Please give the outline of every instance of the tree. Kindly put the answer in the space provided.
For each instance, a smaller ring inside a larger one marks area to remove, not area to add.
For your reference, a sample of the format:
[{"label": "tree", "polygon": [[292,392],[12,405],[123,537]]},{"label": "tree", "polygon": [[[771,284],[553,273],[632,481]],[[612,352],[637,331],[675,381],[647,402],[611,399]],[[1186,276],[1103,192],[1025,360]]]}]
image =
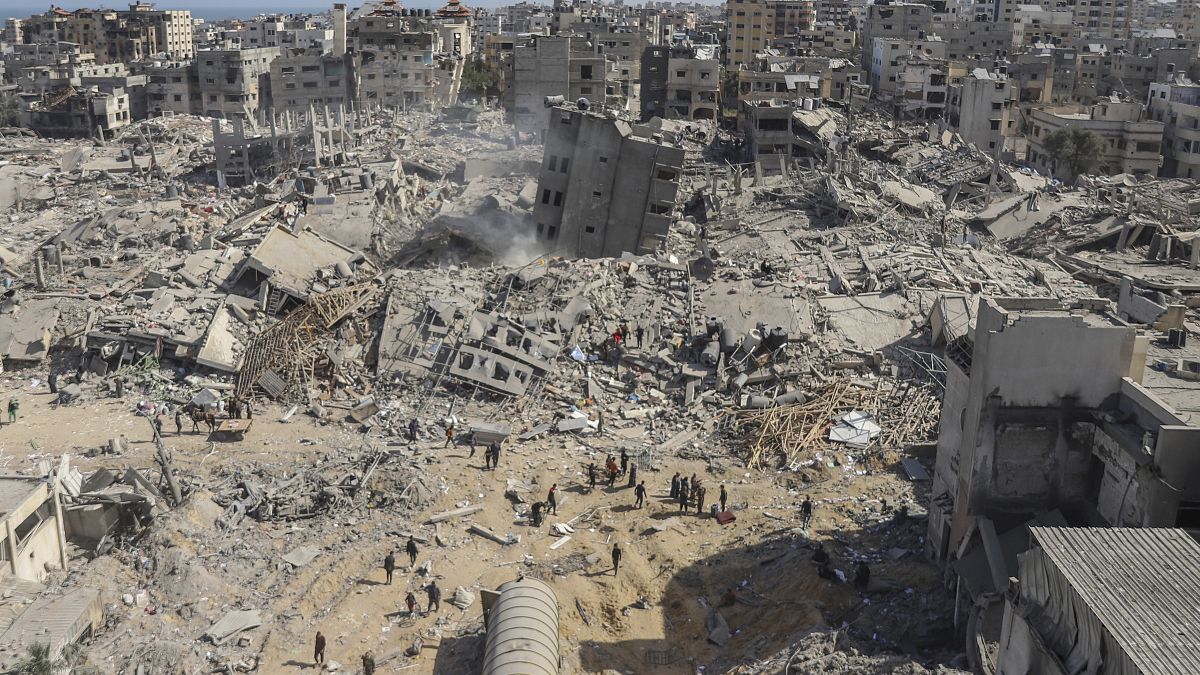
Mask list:
[{"label": "tree", "polygon": [[54,661],[50,657],[50,645],[41,643],[34,643],[27,648],[27,656],[16,664],[16,672],[22,675],[53,675],[66,666],[65,660]]},{"label": "tree", "polygon": [[1048,152],[1054,163],[1055,174],[1060,166],[1065,166],[1072,178],[1090,171],[1097,165],[1102,147],[1102,142],[1096,134],[1080,127],[1068,126],[1055,131],[1048,136],[1045,143]]},{"label": "tree", "polygon": [[460,97],[471,96],[481,98],[500,96],[501,74],[497,68],[489,66],[481,58],[467,62],[464,66],[461,78]]}]

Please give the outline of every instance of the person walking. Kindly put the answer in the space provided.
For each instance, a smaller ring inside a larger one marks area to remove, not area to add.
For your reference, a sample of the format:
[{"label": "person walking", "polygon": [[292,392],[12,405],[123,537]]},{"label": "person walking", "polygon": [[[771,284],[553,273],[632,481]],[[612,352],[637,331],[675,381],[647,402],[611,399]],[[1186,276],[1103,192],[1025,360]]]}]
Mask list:
[{"label": "person walking", "polygon": [[704,507],[706,495],[706,487],[700,486],[697,491],[696,497],[697,509],[697,514],[702,516]]},{"label": "person walking", "polygon": [[362,666],[363,675],[374,675],[376,666],[373,654],[371,651],[366,651],[362,656]]},{"label": "person walking", "polygon": [[445,435],[446,441],[443,447],[449,447],[454,444],[454,439],[455,433],[453,425],[451,425],[446,428]]},{"label": "person walking", "polygon": [[728,495],[726,488],[724,484],[720,485],[719,499],[721,512],[725,512]]},{"label": "person walking", "polygon": [[163,422],[161,416],[156,415],[153,420],[153,424],[156,438],[161,438],[163,431]]},{"label": "person walking", "polygon": [[[483,454],[485,461],[485,470],[491,470],[492,455],[490,445],[489,448],[485,449]],[[472,445],[471,453],[469,457],[473,456],[475,449],[474,445]]]},{"label": "person walking", "polygon": [[314,662],[318,665],[323,665],[325,661],[326,637],[319,631],[315,635],[314,654]]},{"label": "person walking", "polygon": [[440,609],[441,593],[440,589],[435,583],[431,582],[427,588],[428,601],[429,601],[427,612],[431,612],[435,613]]},{"label": "person walking", "polygon": [[608,458],[606,467],[607,471],[607,485],[611,488],[614,484],[619,471],[616,463],[611,454]]},{"label": "person walking", "polygon": [[551,488],[549,489],[547,499],[547,505],[550,511],[555,515],[557,515],[557,498],[556,494],[557,490],[557,485],[553,484]]},{"label": "person walking", "polygon": [[623,447],[620,454],[620,475],[626,475],[628,468],[629,458],[626,451]]},{"label": "person walking", "polygon": [[415,566],[416,561],[418,554],[418,548],[414,538],[410,536],[406,544],[405,549],[410,559],[410,568]]},{"label": "person walking", "polygon": [[671,481],[670,495],[670,499],[674,500],[678,498],[680,487],[680,473],[676,472]]},{"label": "person walking", "polygon": [[182,418],[182,410],[177,408],[174,414],[174,418],[175,424],[177,431],[177,436],[182,434],[183,423]]},{"label": "person walking", "polygon": [[534,502],[531,506],[531,525],[534,527],[540,527],[542,520],[542,511],[544,507],[544,503],[539,501],[540,502]]},{"label": "person walking", "polygon": [[643,344],[644,328],[640,325],[635,329],[635,334],[638,348],[641,348]]},{"label": "person walking", "polygon": [[635,508],[639,509],[643,508],[645,498],[647,493],[644,480],[635,487],[635,498],[636,496]]},{"label": "person walking", "polygon": [[383,565],[386,575],[386,584],[391,585],[393,581],[393,575],[395,567],[395,558],[393,550],[388,553],[384,558]]},{"label": "person walking", "polygon": [[597,469],[594,463],[590,463],[588,467],[588,476],[590,488],[592,490],[594,490],[596,483],[596,477]]},{"label": "person walking", "polygon": [[493,471],[498,468],[501,451],[501,442],[495,441],[490,449],[492,458],[491,463]]},{"label": "person walking", "polygon": [[620,548],[618,543],[614,543],[611,555],[612,557],[614,577],[618,572],[620,561],[622,557],[622,551]]},{"label": "person walking", "polygon": [[245,407],[247,419],[252,421],[253,417],[253,410],[252,399],[247,399]]},{"label": "person walking", "polygon": [[8,421],[11,424],[16,422],[18,415],[19,403],[15,397],[11,397],[7,405]]},{"label": "person walking", "polygon": [[806,496],[801,505],[801,509],[802,529],[808,529],[812,517],[813,505],[810,497]]},{"label": "person walking", "polygon": [[408,424],[408,428],[409,440],[413,442],[417,440],[419,429],[419,424],[417,418],[412,418]]},{"label": "person walking", "polygon": [[637,481],[638,468],[636,464],[629,466],[627,487],[633,487],[636,485]]},{"label": "person walking", "polygon": [[416,602],[416,598],[411,590],[407,592],[405,597],[405,601],[409,614],[411,615],[415,612]]},{"label": "person walking", "polygon": [[681,513],[686,513],[688,507],[689,501],[688,483],[685,481],[681,483],[678,497]]}]

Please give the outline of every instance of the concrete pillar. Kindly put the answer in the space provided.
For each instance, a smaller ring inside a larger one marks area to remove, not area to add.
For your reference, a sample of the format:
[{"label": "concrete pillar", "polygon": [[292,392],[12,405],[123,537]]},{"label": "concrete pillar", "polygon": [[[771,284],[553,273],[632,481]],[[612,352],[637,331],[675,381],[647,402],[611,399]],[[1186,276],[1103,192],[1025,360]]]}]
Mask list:
[{"label": "concrete pillar", "polygon": [[341,58],[345,56],[347,50],[346,19],[346,5],[343,3],[334,3],[332,16],[334,36],[333,56],[337,58]]},{"label": "concrete pillar", "polygon": [[33,259],[36,285],[39,290],[46,288],[46,278],[45,263],[43,254],[40,250],[35,253]]}]

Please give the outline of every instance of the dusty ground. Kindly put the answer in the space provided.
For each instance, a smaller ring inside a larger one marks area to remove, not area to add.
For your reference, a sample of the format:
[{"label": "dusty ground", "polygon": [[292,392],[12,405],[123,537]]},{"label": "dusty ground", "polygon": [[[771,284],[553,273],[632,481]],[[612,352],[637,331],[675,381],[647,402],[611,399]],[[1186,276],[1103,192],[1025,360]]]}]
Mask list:
[{"label": "dusty ground", "polygon": [[[478,670],[483,644],[479,603],[461,611],[449,604],[456,587],[493,588],[524,573],[549,580],[559,597],[566,672],[720,672],[778,651],[805,628],[844,624],[884,648],[909,651],[934,645],[944,613],[936,601],[937,573],[922,561],[918,545],[924,522],[893,526],[879,501],[923,500],[919,489],[890,469],[866,476],[833,468],[834,479],[808,486],[789,473],[749,473],[719,447],[691,449],[696,456],[711,455],[717,462],[667,459],[643,476],[652,494],[646,509],[634,509],[631,487],[586,489],[583,467],[618,449],[615,439],[556,437],[505,448],[499,471],[484,472],[481,451],[470,458],[467,445],[443,449],[441,439],[423,441],[415,450],[429,476],[444,478],[446,488],[426,510],[430,514],[471,502],[488,507],[470,520],[521,541],[505,547],[466,533],[464,522],[451,520],[440,527],[448,547],[422,546],[417,565],[428,561],[445,600],[438,614],[409,617],[402,611],[404,594],[411,589],[424,608],[426,578],[408,569],[401,532],[419,532],[433,540],[433,530],[384,510],[359,512],[350,517],[283,523],[241,522],[235,546],[210,547],[220,509],[203,490],[161,522],[139,551],[78,562],[79,581],[102,586],[117,632],[96,640],[141,640],[162,659],[163,638],[203,655],[207,648],[193,627],[217,619],[233,604],[265,609],[264,626],[247,634],[254,646],[261,645],[259,673],[312,673],[312,638],[318,629],[328,637],[327,658],[355,669],[363,651],[396,655],[379,672],[454,673]],[[6,471],[28,470],[36,460],[67,453],[84,473],[100,467],[151,466],[153,447],[146,419],[132,415],[137,393],[54,409],[47,389],[10,377],[0,394],[1,401],[16,393],[21,401],[20,420],[0,429],[0,447]],[[205,477],[216,469],[258,462],[308,464],[364,442],[360,434],[339,422],[323,426],[300,414],[287,424],[277,422],[282,410],[266,406],[245,442],[210,444],[202,434],[175,435],[173,421],[166,421],[167,437],[181,472]],[[664,499],[673,472],[701,476],[713,504],[721,482],[728,486],[738,522],[722,527],[712,519],[682,514]],[[901,549],[900,560],[876,566],[871,594],[864,596],[848,585],[819,579],[810,561],[809,538],[827,543],[837,567],[851,573],[850,555]],[[558,516],[549,515],[541,529],[528,527],[504,494],[508,478],[534,481],[537,499],[555,482],[561,495]],[[299,533],[316,537],[331,552],[293,573],[270,553],[284,554]],[[722,648],[706,641],[705,618],[732,588],[737,601],[720,609],[735,636]],[[601,510],[556,551],[549,527],[595,507]],[[119,597],[147,586],[159,611],[121,605]],[[120,433],[130,440],[126,456],[87,455]],[[800,532],[797,505],[806,493],[818,504],[812,527]],[[395,547],[400,565],[393,586],[383,585],[382,557]],[[625,550],[620,572],[614,576],[609,553],[615,541]],[[155,559],[152,577],[135,574],[140,554]],[[425,645],[418,659],[398,656],[419,636]]]}]

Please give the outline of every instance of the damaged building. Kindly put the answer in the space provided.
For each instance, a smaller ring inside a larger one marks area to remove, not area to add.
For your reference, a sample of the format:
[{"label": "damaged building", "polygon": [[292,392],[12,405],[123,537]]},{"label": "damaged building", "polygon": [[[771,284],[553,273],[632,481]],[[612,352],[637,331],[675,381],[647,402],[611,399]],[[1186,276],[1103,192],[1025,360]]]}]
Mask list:
[{"label": "damaged building", "polygon": [[585,103],[577,106],[559,105],[552,107],[533,213],[535,237],[548,252],[575,257],[615,256],[623,252],[642,253],[656,249],[666,237],[678,199],[678,184],[684,161],[684,150],[664,133],[652,133],[650,129],[610,118],[602,111],[590,111]]}]

